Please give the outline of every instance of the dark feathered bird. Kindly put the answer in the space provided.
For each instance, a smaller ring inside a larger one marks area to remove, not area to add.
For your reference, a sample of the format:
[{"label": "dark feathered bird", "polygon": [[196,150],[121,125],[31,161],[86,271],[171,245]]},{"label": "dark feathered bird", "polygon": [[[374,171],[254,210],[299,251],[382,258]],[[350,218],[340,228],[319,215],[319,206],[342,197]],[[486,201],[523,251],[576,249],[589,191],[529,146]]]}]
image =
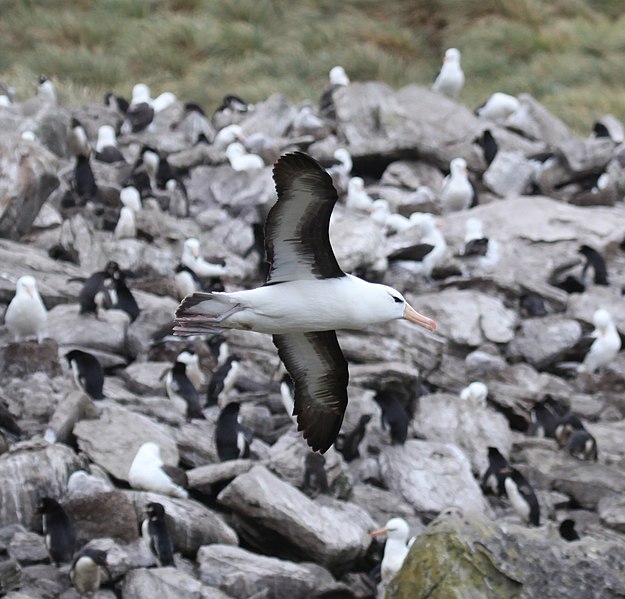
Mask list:
[{"label": "dark feathered bird", "polygon": [[507,496],[511,504],[519,516],[527,523],[534,526],[539,526],[540,522],[540,510],[538,500],[532,487],[522,474],[514,468],[508,468],[504,482]]},{"label": "dark feathered bird", "polygon": [[233,354],[227,358],[225,362],[218,367],[213,373],[209,382],[207,390],[207,401],[206,405],[210,406],[219,404],[222,394],[225,397],[234,385],[239,373],[239,359],[237,355]]},{"label": "dark feathered bird", "polygon": [[562,417],[566,413],[567,409],[557,400],[550,395],[546,395],[541,401],[535,403],[530,412],[530,426],[528,430],[528,435],[533,436],[551,438],[556,438],[556,428]]},{"label": "dark feathered bird", "polygon": [[539,317],[547,315],[547,311],[543,297],[535,293],[527,292],[520,297],[520,307],[522,315],[528,317]]},{"label": "dark feathered bird", "polygon": [[239,403],[235,402],[231,402],[222,410],[217,421],[215,438],[219,460],[224,461],[249,457],[249,446],[252,440],[251,433],[239,423]]},{"label": "dark feathered bird", "polygon": [[404,407],[394,394],[384,391],[378,391],[374,399],[382,409],[382,417],[381,415],[382,428],[389,427],[391,439],[393,443],[404,444],[407,438],[407,431],[409,420],[409,416]]},{"label": "dark feathered bird", "polygon": [[126,284],[126,276],[123,271],[119,271],[113,278],[114,286],[117,298],[117,301],[113,304],[113,308],[124,311],[129,315],[131,322],[134,322],[140,314],[140,309],[131,291]]},{"label": "dark feathered bird", "polygon": [[500,497],[506,493],[505,488],[505,481],[506,473],[509,468],[509,465],[505,457],[501,454],[497,448],[493,447],[488,447],[488,455],[489,465],[482,478],[480,486],[484,494],[493,493]]},{"label": "dark feathered bird", "polygon": [[304,492],[313,497],[321,493],[323,494],[328,493],[329,489],[325,467],[325,459],[323,455],[316,453],[310,452],[306,454],[303,488]]},{"label": "dark feathered bird", "polygon": [[57,566],[61,563],[66,563],[72,561],[75,546],[75,533],[73,524],[69,516],[61,505],[54,499],[47,497],[43,497],[34,513],[42,516],[44,537],[45,543],[51,559]]},{"label": "dark feathered bird", "polygon": [[72,369],[75,381],[78,387],[82,389],[93,399],[101,399],[104,397],[103,393],[104,373],[101,364],[95,356],[87,352],[79,350],[71,350],[65,356]]},{"label": "dark feathered bird", "polygon": [[80,204],[83,205],[87,202],[92,200],[96,197],[97,191],[97,186],[88,156],[78,155],[76,158],[76,162],[74,170],[73,186],[74,190],[80,201]]},{"label": "dark feathered bird", "polygon": [[186,373],[186,364],[182,362],[176,361],[172,369],[167,373],[166,380],[166,387],[168,396],[180,411],[184,414],[187,419],[197,418],[204,419],[201,409],[198,392]]},{"label": "dark feathered bird", "polygon": [[[97,313],[98,306],[111,307],[112,303],[109,296],[108,302],[103,298],[109,294],[105,284],[106,279],[113,279],[120,270],[117,262],[109,261],[104,270],[93,273],[89,278],[84,281],[83,286],[79,294],[80,314],[91,313]],[[70,279],[71,282],[79,279]]]},{"label": "dark feathered bird", "polygon": [[579,535],[575,529],[575,521],[571,519],[564,519],[560,524],[559,528],[559,532],[562,538],[569,542],[578,540],[580,539]]},{"label": "dark feathered bird", "polygon": [[359,446],[366,432],[366,424],[370,421],[372,416],[367,414],[361,416],[358,423],[354,429],[348,433],[340,434],[334,444],[336,450],[340,452],[348,463],[349,462],[359,457]]},{"label": "dark feathered bird", "polygon": [[579,459],[598,461],[598,454],[597,443],[595,439],[587,430],[583,429],[584,430],[573,430],[570,434],[566,444],[566,448],[570,455]]},{"label": "dark feathered bird", "polygon": [[485,129],[481,136],[477,137],[473,142],[481,147],[486,164],[490,165],[493,161],[498,151],[498,145],[491,132],[489,129]]},{"label": "dark feathered bird", "polygon": [[109,92],[105,94],[104,103],[110,108],[122,114],[126,113],[129,107],[129,102],[124,98],[120,96],[116,96],[114,93]]},{"label": "dark feathered bird", "polygon": [[173,543],[167,525],[165,517],[166,513],[162,504],[154,502],[150,502],[146,508],[146,518],[142,524],[141,530],[144,541],[155,558],[160,567],[174,566]]},{"label": "dark feathered bird", "polygon": [[578,252],[584,256],[586,260],[582,273],[582,280],[584,280],[587,271],[592,267],[593,273],[593,281],[595,285],[600,285],[605,286],[609,285],[607,275],[607,269],[605,261],[601,254],[596,250],[587,245],[581,245]]}]

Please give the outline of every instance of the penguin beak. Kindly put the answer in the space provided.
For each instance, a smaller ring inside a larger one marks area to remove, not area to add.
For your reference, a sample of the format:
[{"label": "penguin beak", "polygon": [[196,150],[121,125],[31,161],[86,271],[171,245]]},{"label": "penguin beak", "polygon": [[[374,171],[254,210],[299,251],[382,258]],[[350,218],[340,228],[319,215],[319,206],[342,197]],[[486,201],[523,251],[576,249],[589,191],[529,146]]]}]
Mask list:
[{"label": "penguin beak", "polygon": [[369,533],[370,538],[374,538],[378,536],[386,535],[388,531],[387,527],[373,531]]}]

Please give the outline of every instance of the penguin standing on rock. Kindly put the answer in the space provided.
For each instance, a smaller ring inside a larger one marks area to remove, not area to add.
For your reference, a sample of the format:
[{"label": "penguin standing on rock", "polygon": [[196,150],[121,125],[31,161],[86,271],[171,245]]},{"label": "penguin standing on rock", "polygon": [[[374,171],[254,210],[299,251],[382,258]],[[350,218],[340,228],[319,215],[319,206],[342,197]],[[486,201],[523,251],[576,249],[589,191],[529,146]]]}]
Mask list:
[{"label": "penguin standing on rock", "polygon": [[86,547],[77,555],[72,565],[69,573],[70,579],[74,587],[81,597],[89,595],[91,596],[98,591],[101,581],[100,568],[104,569],[107,573],[109,580],[111,579],[110,573],[108,569],[107,556],[106,551],[88,547]]},{"label": "penguin standing on rock", "polygon": [[361,416],[357,425],[350,433],[339,435],[334,445],[336,450],[340,452],[346,461],[350,462],[360,456],[359,451],[359,446],[365,435],[367,423],[371,420],[372,416],[367,414]]},{"label": "penguin standing on rock", "polygon": [[104,375],[102,367],[97,358],[90,353],[79,350],[71,350],[65,356],[72,370],[75,382],[78,387],[83,390],[93,399],[100,399],[104,398],[103,391]]},{"label": "penguin standing on rock", "polygon": [[28,274],[19,278],[16,284],[16,294],[9,304],[5,313],[5,324],[17,342],[27,337],[35,336],[39,344],[43,341],[47,319],[47,310],[39,294],[36,279]]},{"label": "penguin standing on rock", "polygon": [[113,261],[109,261],[106,265],[104,270],[93,273],[87,280],[73,278],[68,281],[84,281],[78,299],[80,306],[80,314],[95,313],[97,316],[99,308],[111,308],[112,302],[105,284],[106,279],[114,279],[116,275],[120,272],[119,265]]},{"label": "penguin standing on rock", "polygon": [[250,431],[241,425],[239,421],[239,402],[231,402],[223,408],[219,416],[217,423],[215,436],[218,456],[221,461],[225,461],[243,458],[248,458],[250,454],[249,448],[252,438]]},{"label": "penguin standing on rock", "polygon": [[84,205],[95,198],[98,190],[94,175],[91,166],[88,155],[80,154],[76,156],[76,162],[74,170],[73,188],[80,201],[80,205]]},{"label": "penguin standing on rock", "polygon": [[168,397],[171,399],[175,407],[188,419],[199,418],[203,419],[204,417],[201,410],[198,392],[196,388],[186,374],[186,370],[187,366],[184,362],[177,360],[174,364],[172,369],[166,374],[166,388]]},{"label": "penguin standing on rock", "polygon": [[509,467],[502,473],[506,475],[504,483],[507,496],[512,506],[519,516],[527,523],[533,526],[540,526],[540,510],[538,501],[533,489],[529,483],[521,473],[514,468]]},{"label": "penguin standing on rock", "polygon": [[488,447],[488,455],[489,465],[481,480],[481,489],[484,494],[491,492],[500,497],[506,494],[505,485],[506,474],[510,467],[505,457],[501,454],[497,448],[493,447]]},{"label": "penguin standing on rock", "polygon": [[409,420],[409,416],[401,402],[395,396],[388,392],[378,391],[374,399],[378,404],[382,410],[381,421],[382,428],[384,429],[388,426],[390,430],[391,441],[395,444],[404,444],[407,438],[407,432]]},{"label": "penguin standing on rock", "polygon": [[66,563],[71,561],[73,556],[75,545],[75,532],[73,524],[69,516],[61,505],[55,500],[49,497],[43,497],[35,511],[35,515],[42,515],[43,529],[45,544],[51,559],[57,566],[61,563]]},{"label": "penguin standing on rock", "polygon": [[218,405],[222,405],[225,399],[234,386],[239,375],[240,369],[240,362],[237,355],[233,354],[227,358],[225,362],[214,371],[208,385],[207,392],[207,406]]},{"label": "penguin standing on rock", "polygon": [[165,517],[166,513],[162,504],[155,502],[149,502],[146,508],[146,518],[143,522],[141,528],[141,534],[144,541],[160,567],[175,566],[173,552],[174,554],[173,545],[168,529]]},{"label": "penguin standing on rock", "polygon": [[326,459],[323,455],[313,452],[308,452],[305,459],[305,465],[303,489],[309,496],[314,497],[320,494],[325,494],[329,492],[329,488],[325,466]]}]

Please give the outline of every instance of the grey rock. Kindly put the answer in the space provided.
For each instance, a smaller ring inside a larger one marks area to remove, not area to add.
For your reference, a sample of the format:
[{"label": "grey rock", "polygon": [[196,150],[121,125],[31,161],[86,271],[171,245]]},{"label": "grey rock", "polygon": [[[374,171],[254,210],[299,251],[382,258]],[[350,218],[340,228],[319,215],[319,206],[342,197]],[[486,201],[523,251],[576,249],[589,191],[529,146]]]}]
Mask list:
[{"label": "grey rock", "polygon": [[117,131],[122,121],[120,114],[103,104],[85,104],[71,109],[71,117],[78,119],[86,131],[88,139],[94,144],[97,140],[99,128],[104,125],[112,126]]},{"label": "grey rock", "polygon": [[[28,441],[14,444],[9,452],[0,456],[0,527],[19,522],[30,529],[37,517],[32,514],[41,496],[60,497],[65,489],[66,482],[71,472],[79,468],[79,461],[76,455],[69,447],[58,444],[50,444],[33,441]],[[31,492],[32,487],[37,492]]]},{"label": "grey rock", "polygon": [[220,482],[230,481],[240,474],[247,472],[254,466],[254,462],[246,459],[240,459],[238,460],[231,460],[214,464],[209,464],[197,467],[187,471],[187,476],[189,484],[189,488],[196,488]]},{"label": "grey rock", "polygon": [[57,107],[49,107],[37,113],[37,118],[38,124],[36,133],[42,144],[49,150],[60,157],[65,157],[68,152],[67,138],[70,125],[70,115],[65,109]]},{"label": "grey rock", "polygon": [[123,596],[135,599],[152,599],[157,597],[164,599],[179,599],[183,597],[191,599],[229,599],[228,595],[204,585],[199,581],[188,574],[173,568],[142,568],[133,570],[125,577],[122,589]]},{"label": "grey rock", "polygon": [[38,144],[24,140],[17,136],[4,137],[0,143],[0,211],[0,237],[17,239],[28,233],[41,207],[54,189],[60,184],[57,176],[58,160],[53,154]]},{"label": "grey rock", "polygon": [[567,314],[571,317],[579,320],[588,324],[592,324],[592,316],[599,306],[609,311],[621,335],[625,333],[625,307],[619,296],[615,294],[611,288],[607,287],[590,285],[583,294],[572,294],[567,309]]},{"label": "grey rock", "polygon": [[470,461],[474,474],[479,476],[485,472],[488,466],[488,446],[497,447],[504,456],[508,456],[512,445],[512,440],[508,423],[503,415],[489,408],[468,404],[457,396],[440,393],[420,397],[417,411],[413,420],[413,425],[418,437],[431,441],[454,444],[462,450]]},{"label": "grey rock", "polygon": [[33,532],[23,531],[18,531],[12,538],[8,548],[8,552],[10,557],[18,562],[23,566],[41,562],[45,562],[49,560],[48,552],[45,545],[43,537]]},{"label": "grey rock", "polygon": [[4,376],[23,378],[30,374],[37,372],[42,372],[53,378],[61,374],[58,352],[58,345],[54,339],[46,338],[40,344],[35,340],[29,340],[7,344],[3,349],[0,361],[0,370]]},{"label": "grey rock", "polygon": [[165,509],[167,522],[175,550],[191,558],[195,557],[198,550],[202,545],[217,543],[224,545],[235,545],[239,542],[237,535],[233,529],[225,523],[220,515],[194,500],[173,498],[164,496],[158,494],[134,491],[125,492],[133,503],[137,519],[141,522],[145,519],[145,510],[148,502],[157,502],[162,504]]},{"label": "grey rock", "polygon": [[612,157],[614,149],[614,142],[606,138],[588,138],[584,139],[570,139],[565,141],[558,145],[556,150],[571,173],[578,176],[602,172]]},{"label": "grey rock", "polygon": [[[369,516],[359,508],[348,503],[333,502],[328,505],[319,505],[290,485],[282,481],[261,465],[239,476],[218,495],[218,502],[231,509],[242,519],[254,521],[255,526],[268,529],[279,535],[300,554],[321,564],[333,567],[345,567],[363,555],[370,543],[367,533],[373,524]],[[254,542],[263,544],[261,535]],[[250,534],[250,529],[244,531]]]},{"label": "grey rock", "polygon": [[485,172],[483,178],[484,183],[495,193],[503,197],[516,196],[528,191],[534,175],[534,168],[530,162],[521,152],[499,151],[496,155],[493,161]]},{"label": "grey rock", "polygon": [[471,379],[479,379],[500,372],[506,368],[507,364],[503,358],[499,355],[490,351],[484,351],[478,349],[466,355],[465,362],[467,373]]},{"label": "grey rock", "polygon": [[94,462],[118,479],[127,481],[128,471],[137,451],[142,444],[149,441],[157,443],[161,450],[161,458],[166,465],[177,465],[179,457],[173,437],[167,428],[153,422],[147,417],[116,406],[106,405],[98,419],[80,421],[76,425],[73,432],[80,448]]},{"label": "grey rock", "polygon": [[[17,595],[12,593],[7,595],[8,592],[16,588],[20,585],[21,575],[21,569],[18,563],[13,559],[6,559],[1,561],[0,562],[0,592],[6,595],[7,597],[12,596],[17,599]],[[23,595],[21,596],[25,599],[30,599]]]},{"label": "grey rock", "polygon": [[517,359],[521,358],[539,369],[544,368],[561,359],[566,351],[572,347],[581,338],[582,330],[580,324],[574,320],[557,315],[548,315],[544,317],[525,319],[521,324],[520,330],[509,345],[508,350],[510,357]]},{"label": "grey rock", "polygon": [[92,399],[82,391],[73,391],[64,397],[56,407],[48,425],[48,429],[54,432],[56,440],[59,442],[69,444],[74,426],[79,421],[85,419],[95,419],[98,415],[98,411]]},{"label": "grey rock", "polygon": [[449,507],[457,507],[488,514],[489,508],[476,481],[472,476],[470,462],[459,448],[451,444],[410,439],[402,446],[387,446],[381,452],[379,458],[381,476],[386,487],[393,492],[398,494],[416,510],[422,513],[438,513]]},{"label": "grey rock", "polygon": [[437,323],[437,333],[460,345],[478,346],[485,341],[490,341],[498,343],[505,343],[512,340],[517,317],[513,311],[506,308],[500,300],[476,291],[447,289],[435,294],[424,294],[413,298],[409,297],[410,302],[416,310],[434,319]]},{"label": "grey rock", "polygon": [[243,131],[246,136],[256,133],[261,133],[265,136],[276,138],[285,136],[288,130],[291,126],[297,112],[297,107],[293,104],[284,96],[280,94],[274,94],[264,101],[256,104],[253,111],[247,113],[246,117],[241,124]]},{"label": "grey rock", "polygon": [[164,374],[172,367],[171,363],[165,362],[134,362],[123,370],[122,377],[129,389],[135,393],[144,394],[149,393],[153,394],[158,393],[165,393],[165,387]]},{"label": "grey rock", "polygon": [[309,599],[315,591],[325,584],[331,584],[334,580],[328,571],[314,564],[299,563],[258,555],[237,547],[219,545],[218,544],[201,547],[198,553],[199,573],[200,578],[204,583],[218,588],[237,599],[245,599],[263,590],[267,590],[266,599],[281,599],[285,597],[296,599]]},{"label": "grey rock", "polygon": [[215,428],[218,416],[218,410],[204,410],[206,420],[200,420],[196,419],[191,422],[183,424],[175,429],[175,434],[176,442],[179,448],[181,460],[184,464],[191,467],[195,467],[218,463],[219,461],[217,454],[215,438]]},{"label": "grey rock", "polygon": [[37,596],[38,592],[42,598],[49,599],[54,599],[69,587],[69,577],[58,568],[51,564],[35,564],[22,568],[21,579],[21,589],[30,597]]},{"label": "grey rock", "polygon": [[508,128],[519,132],[526,137],[531,139],[544,141],[550,146],[554,146],[570,138],[571,134],[565,124],[546,109],[529,94],[524,93],[517,96],[521,106],[507,119],[506,124]]},{"label": "grey rock", "polygon": [[[480,597],[487,599],[549,597],[555,599],[584,599],[595,596],[610,599],[618,597],[625,591],[625,578],[622,573],[625,556],[622,543],[586,537],[576,543],[566,543],[556,532],[510,525],[503,526],[466,511],[441,514],[413,544],[401,570],[389,585],[386,596],[395,599],[425,599],[434,585],[441,597],[453,596]],[[481,547],[480,552],[471,550],[477,546]]]},{"label": "grey rock", "polygon": [[109,310],[103,312],[99,319],[91,314],[79,314],[79,306],[75,304],[56,305],[48,314],[47,326],[49,336],[55,339],[62,348],[79,345],[83,347],[96,349],[110,353],[125,354],[126,333],[129,321],[128,314],[119,310]]},{"label": "grey rock", "polygon": [[625,501],[622,496],[607,496],[598,501],[597,510],[602,523],[606,526],[625,534]]}]

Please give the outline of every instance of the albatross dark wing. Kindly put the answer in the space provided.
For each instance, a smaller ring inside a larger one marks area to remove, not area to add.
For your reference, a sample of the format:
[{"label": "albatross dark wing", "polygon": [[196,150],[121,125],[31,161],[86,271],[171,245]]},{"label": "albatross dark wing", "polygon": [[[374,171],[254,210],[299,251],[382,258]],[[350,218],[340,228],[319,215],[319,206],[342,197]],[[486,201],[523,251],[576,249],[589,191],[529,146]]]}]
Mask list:
[{"label": "albatross dark wing", "polygon": [[303,153],[298,152],[282,156],[274,166],[273,173],[278,199],[270,211],[265,224],[265,247],[270,268],[267,284],[306,279],[321,279],[345,276],[337,262],[330,243],[329,234],[329,223],[331,214],[338,197],[330,176],[325,171],[314,159]]},{"label": "albatross dark wing", "polygon": [[348,365],[343,355],[334,331],[291,334],[274,334],[273,339],[280,357],[293,380],[295,388],[294,403],[294,413],[297,417],[298,427],[313,450],[324,452],[333,444],[340,430],[347,404]]}]

